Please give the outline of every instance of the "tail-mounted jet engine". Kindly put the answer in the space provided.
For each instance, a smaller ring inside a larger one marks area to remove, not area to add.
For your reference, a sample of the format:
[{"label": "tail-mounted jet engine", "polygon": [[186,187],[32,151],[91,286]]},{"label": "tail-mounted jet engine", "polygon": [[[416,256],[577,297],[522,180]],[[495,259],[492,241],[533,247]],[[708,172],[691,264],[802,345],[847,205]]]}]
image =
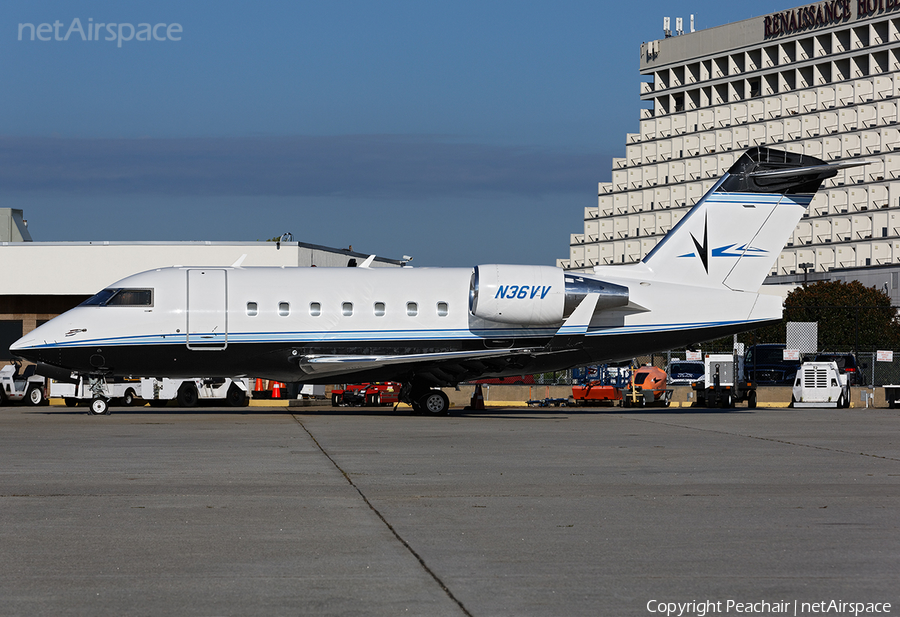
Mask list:
[{"label": "tail-mounted jet engine", "polygon": [[495,265],[482,265],[475,267],[470,283],[469,302],[470,313],[476,317],[495,322],[520,325],[552,325],[562,323],[589,293],[599,293],[599,298],[594,313],[612,308],[626,305],[628,301],[628,288],[548,266]]}]

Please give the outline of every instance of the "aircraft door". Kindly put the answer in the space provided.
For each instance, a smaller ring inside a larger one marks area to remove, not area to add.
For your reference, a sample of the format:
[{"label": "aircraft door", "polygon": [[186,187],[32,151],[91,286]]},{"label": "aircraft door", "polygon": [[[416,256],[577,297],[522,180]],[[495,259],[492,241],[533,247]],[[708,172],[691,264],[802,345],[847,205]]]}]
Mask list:
[{"label": "aircraft door", "polygon": [[227,300],[226,269],[189,269],[187,273],[187,307],[186,316],[187,348],[197,350],[223,350],[227,345]]}]

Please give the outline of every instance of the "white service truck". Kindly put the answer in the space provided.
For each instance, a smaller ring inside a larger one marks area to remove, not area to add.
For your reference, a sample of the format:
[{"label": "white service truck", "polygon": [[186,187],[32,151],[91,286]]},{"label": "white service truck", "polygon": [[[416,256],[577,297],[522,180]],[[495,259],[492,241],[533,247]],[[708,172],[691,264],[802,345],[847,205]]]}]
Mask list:
[{"label": "white service truck", "polygon": [[140,380],[116,380],[112,381],[100,380],[94,386],[83,376],[79,376],[75,382],[51,380],[49,394],[50,398],[63,398],[67,407],[72,407],[82,404],[87,404],[98,395],[103,397],[114,404],[130,406],[143,403],[138,399],[141,388]]},{"label": "white service truck", "polygon": [[850,406],[850,388],[847,373],[842,374],[836,363],[837,362],[804,362],[798,371],[793,385],[791,406],[796,408],[807,407],[827,407],[846,408]]},{"label": "white service truck", "polygon": [[234,407],[243,406],[248,403],[250,395],[249,378],[203,378],[181,379],[157,378],[142,378],[140,382],[141,388],[141,398],[149,402],[151,406],[164,406],[169,401],[175,399],[180,407],[195,407],[200,400],[224,399],[227,404]]},{"label": "white service truck", "polygon": [[245,378],[224,379],[208,378],[175,379],[163,378],[148,378],[117,380],[110,381],[102,379],[92,381],[81,375],[75,382],[51,382],[50,396],[64,398],[67,405],[89,404],[89,413],[93,415],[102,415],[109,414],[109,404],[142,405],[146,402],[155,407],[165,406],[172,400],[176,400],[180,407],[194,407],[202,400],[223,400],[230,406],[243,406],[248,403],[250,394],[249,379]]}]

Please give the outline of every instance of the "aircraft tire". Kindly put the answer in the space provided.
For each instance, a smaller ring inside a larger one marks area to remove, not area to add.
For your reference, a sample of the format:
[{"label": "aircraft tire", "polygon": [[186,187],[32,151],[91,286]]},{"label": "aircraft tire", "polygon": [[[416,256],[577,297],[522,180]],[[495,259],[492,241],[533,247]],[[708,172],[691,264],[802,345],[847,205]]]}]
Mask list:
[{"label": "aircraft tire", "polygon": [[33,406],[37,406],[41,405],[44,401],[44,394],[43,389],[39,386],[35,385],[31,385],[28,389],[25,399],[29,405]]},{"label": "aircraft tire", "polygon": [[449,399],[443,391],[439,390],[430,390],[419,399],[419,408],[427,415],[440,416],[449,414]]},{"label": "aircraft tire", "polygon": [[196,385],[191,382],[183,384],[180,388],[177,395],[177,400],[180,407],[194,407],[198,404],[199,396]]},{"label": "aircraft tire", "polygon": [[96,397],[91,400],[88,412],[91,415],[109,415],[110,411],[108,401],[101,397]]}]

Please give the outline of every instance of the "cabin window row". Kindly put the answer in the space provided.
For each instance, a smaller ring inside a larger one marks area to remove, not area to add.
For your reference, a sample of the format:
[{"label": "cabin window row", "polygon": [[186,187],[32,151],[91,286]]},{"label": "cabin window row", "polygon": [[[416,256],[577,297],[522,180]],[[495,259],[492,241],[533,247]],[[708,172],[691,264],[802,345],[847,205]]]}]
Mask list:
[{"label": "cabin window row", "polygon": [[[316,318],[322,314],[322,307],[320,302],[310,302],[308,309],[309,315]],[[417,302],[407,302],[405,307],[406,315],[412,317],[419,315],[419,307]],[[447,302],[436,302],[436,314],[440,317],[446,317],[449,313],[449,306]],[[291,314],[290,302],[279,302],[277,312],[279,316],[286,317]],[[375,302],[373,305],[373,314],[377,317],[383,317],[386,313],[386,304],[383,302]],[[354,315],[354,306],[352,302],[343,302],[341,305],[341,315],[347,317]],[[259,315],[259,307],[257,302],[248,302],[246,306],[246,314],[252,317]]]}]

